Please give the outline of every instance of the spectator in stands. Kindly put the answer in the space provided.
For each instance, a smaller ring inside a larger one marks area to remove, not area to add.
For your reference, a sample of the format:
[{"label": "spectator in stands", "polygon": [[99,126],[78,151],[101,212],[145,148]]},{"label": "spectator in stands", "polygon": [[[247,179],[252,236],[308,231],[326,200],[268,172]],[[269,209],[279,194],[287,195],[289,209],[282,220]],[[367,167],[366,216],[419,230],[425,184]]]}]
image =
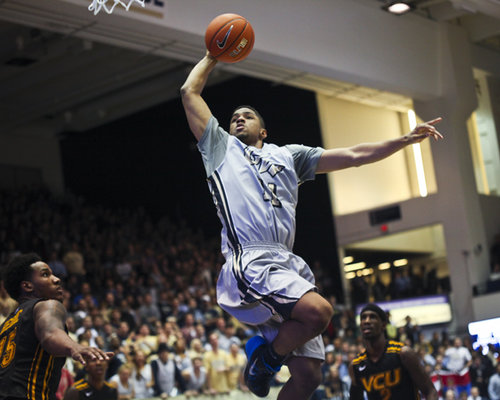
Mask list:
[{"label": "spectator in stands", "polygon": [[329,374],[330,367],[333,366],[336,362],[336,356],[337,354],[340,359],[341,362],[341,354],[339,353],[336,354],[333,349],[327,346],[325,349],[325,360],[321,367],[322,375],[322,381],[324,382],[327,377]]},{"label": "spectator in stands", "polygon": [[340,377],[338,369],[336,366],[331,366],[328,374],[325,380],[324,384],[324,388],[326,397],[330,400],[345,400],[349,399],[349,389],[347,385]]},{"label": "spectator in stands", "polygon": [[151,362],[151,366],[154,383],[154,396],[165,398],[168,397],[172,397],[184,392],[185,388],[184,378],[182,377],[181,372],[176,363],[174,355],[169,353],[169,349],[165,343],[161,343],[158,349],[158,358],[152,361]]},{"label": "spectator in stands", "polygon": [[417,334],[418,334],[417,330],[417,326],[413,324],[412,318],[408,315],[405,318],[405,320],[404,331],[406,339],[408,340],[411,347],[413,347],[415,343],[415,339]]},{"label": "spectator in stands", "polygon": [[236,331],[233,321],[228,321],[225,325],[221,334],[219,334],[219,348],[227,352],[229,352],[232,344],[235,343],[239,348],[241,345],[241,341],[236,335]]},{"label": "spectator in stands", "polygon": [[351,296],[353,304],[362,304],[368,302],[368,285],[364,276],[355,276],[351,281]]},{"label": "spectator in stands", "polygon": [[496,373],[491,376],[489,381],[488,388],[488,395],[490,400],[500,400],[500,362],[496,367]]},{"label": "spectator in stands", "polygon": [[87,339],[92,347],[96,347],[96,343],[95,339],[97,338],[98,334],[97,330],[94,329],[93,324],[92,317],[88,314],[82,321],[82,325],[76,330],[75,334],[78,338],[79,336],[84,334],[89,336]]},{"label": "spectator in stands", "polygon": [[157,352],[158,346],[158,338],[156,335],[152,335],[149,325],[150,324],[144,323],[139,326],[137,331],[134,335],[129,338],[129,343],[134,345],[135,349],[141,349],[148,358],[152,353]]},{"label": "spectator in stands", "polygon": [[121,321],[116,333],[119,339],[122,344],[126,344],[125,343],[129,337],[130,331],[129,324],[125,321]]},{"label": "spectator in stands", "polygon": [[425,266],[421,264],[418,268],[415,266],[410,264],[409,268],[410,290],[410,296],[421,296],[425,294]]},{"label": "spectator in stands", "polygon": [[108,288],[106,292],[105,290],[104,296],[99,305],[99,310],[102,317],[107,321],[109,321],[114,310],[116,309],[117,305],[114,292],[112,289]]},{"label": "spectator in stands", "polygon": [[246,357],[242,352],[239,344],[233,342],[230,346],[229,353],[227,360],[227,369],[228,367],[227,376],[228,386],[230,391],[238,389],[243,388],[247,390],[243,377],[243,371],[246,364]]},{"label": "spectator in stands", "polygon": [[411,290],[411,282],[409,277],[406,272],[404,272],[398,269],[394,270],[393,275],[391,282],[392,286],[391,297],[392,299],[396,299],[408,297]]},{"label": "spectator in stands", "polygon": [[467,398],[467,400],[482,400],[484,399],[480,394],[479,388],[476,386],[472,386],[471,389],[470,394]]},{"label": "spectator in stands", "polygon": [[182,335],[174,317],[169,317],[169,319],[164,323],[162,332],[161,333],[161,341],[166,342],[169,348],[173,348],[176,341]]},{"label": "spectator in stands", "polygon": [[382,281],[378,273],[372,286],[371,289],[374,300],[375,301],[377,302],[386,300],[387,288]]},{"label": "spectator in stands", "polygon": [[227,379],[228,365],[228,353],[220,349],[218,345],[218,336],[216,332],[209,334],[209,341],[211,349],[204,354],[204,365],[207,372],[207,384],[209,393],[216,394],[226,393],[229,391],[229,387]]},{"label": "spectator in stands", "polygon": [[432,334],[432,335],[431,339],[429,343],[431,347],[431,354],[434,358],[437,356],[439,347],[442,345],[439,333],[438,331],[434,331]]},{"label": "spectator in stands", "polygon": [[80,293],[75,296],[74,296],[73,300],[74,304],[77,304],[83,299],[87,301],[90,296],[91,301],[91,305],[87,303],[87,307],[98,306],[98,302],[96,298],[92,294],[92,290],[90,284],[85,281],[80,284],[82,285],[81,286]]},{"label": "spectator in stands", "polygon": [[189,307],[189,311],[193,316],[195,323],[204,323],[204,317],[198,305],[197,301],[194,297],[189,299],[188,305]]},{"label": "spectator in stands", "polygon": [[133,366],[132,373],[132,380],[133,388],[135,395],[135,399],[146,399],[153,396],[153,387],[154,383],[152,371],[150,364],[146,362],[146,358],[145,353],[141,350],[135,350],[131,353]]},{"label": "spectator in stands", "polygon": [[386,311],[387,320],[386,331],[386,335],[389,340],[397,340],[398,338],[398,332],[396,326],[392,323],[391,319],[391,315],[390,311]]},{"label": "spectator in stands", "polygon": [[188,354],[188,351],[186,346],[186,342],[182,336],[177,338],[177,340],[174,344],[173,349],[174,347],[175,362],[177,366],[181,371],[181,372],[191,367],[191,360]]},{"label": "spectator in stands", "polygon": [[135,398],[135,394],[132,382],[131,383],[132,366],[129,364],[122,364],[118,370],[118,373],[110,378],[110,382],[117,388],[119,400],[131,400]]},{"label": "spectator in stands", "polygon": [[143,299],[143,303],[138,311],[138,316],[140,320],[143,324],[145,323],[152,327],[156,324],[154,323],[161,318],[161,314],[159,309],[157,305],[153,301],[153,297],[150,293],[146,293]]},{"label": "spectator in stands", "polygon": [[194,316],[191,312],[186,313],[181,330],[183,336],[187,344],[189,345],[192,339],[196,337],[196,333],[195,320]]},{"label": "spectator in stands", "polygon": [[447,389],[445,395],[445,400],[457,400],[458,398],[457,393],[456,391],[452,389]]},{"label": "spectator in stands", "polygon": [[115,355],[109,362],[106,377],[108,380],[113,376],[117,374],[120,367],[124,364],[128,362],[127,357],[124,352],[124,348],[121,346],[121,342],[117,335],[113,332],[109,338],[108,347],[108,351],[112,351]]},{"label": "spectator in stands", "polygon": [[129,259],[125,255],[121,257],[119,262],[115,265],[115,270],[117,274],[123,281],[127,281],[130,277],[131,274],[133,270],[132,265],[128,260]]},{"label": "spectator in stands", "polygon": [[492,367],[491,362],[487,356],[483,356],[480,351],[472,354],[472,363],[469,370],[470,374],[471,385],[472,385],[478,388],[479,392],[482,397],[488,397],[488,379],[491,374]]},{"label": "spectator in stands", "polygon": [[415,346],[417,350],[417,353],[420,358],[424,364],[433,367],[435,366],[436,362],[435,358],[428,352],[428,347],[419,344]]},{"label": "spectator in stands", "polygon": [[203,361],[201,357],[195,356],[192,361],[192,367],[185,371],[184,370],[183,376],[185,380],[186,384],[186,391],[185,393],[186,397],[191,396],[196,396],[204,392],[206,388],[207,373],[203,365]]},{"label": "spectator in stands", "polygon": [[203,358],[203,353],[204,355],[205,350],[202,343],[200,339],[196,338],[194,338],[191,342],[190,347],[189,345],[188,355],[192,361],[195,357],[198,357]]},{"label": "spectator in stands", "polygon": [[127,322],[130,331],[134,331],[136,329],[137,325],[138,316],[137,316],[135,311],[131,309],[131,303],[125,298],[123,298],[120,302],[121,321],[123,321]]},{"label": "spectator in stands", "polygon": [[69,274],[74,275],[81,277],[85,276],[86,272],[84,265],[84,259],[82,254],[79,249],[79,246],[77,242],[72,242],[71,249],[66,252],[62,260]]},{"label": "spectator in stands", "polygon": [[448,348],[445,352],[445,356],[447,359],[445,366],[447,370],[454,372],[459,372],[468,367],[472,364],[472,356],[469,350],[465,347],[463,345],[461,338],[457,337],[453,341],[453,346]]},{"label": "spectator in stands", "polygon": [[53,250],[50,254],[50,255],[49,259],[47,263],[50,267],[53,272],[53,274],[60,278],[60,279],[64,280],[66,279],[68,275],[66,267],[63,262],[59,259],[57,250]]}]

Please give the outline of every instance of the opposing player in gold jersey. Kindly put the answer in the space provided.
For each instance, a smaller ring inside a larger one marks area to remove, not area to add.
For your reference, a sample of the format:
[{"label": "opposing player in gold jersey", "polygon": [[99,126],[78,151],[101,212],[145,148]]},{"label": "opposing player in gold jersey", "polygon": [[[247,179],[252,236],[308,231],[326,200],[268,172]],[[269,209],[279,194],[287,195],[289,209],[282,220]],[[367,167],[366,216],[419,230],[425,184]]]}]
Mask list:
[{"label": "opposing player in gold jersey", "polygon": [[352,382],[350,392],[350,400],[363,400],[365,391],[369,400],[412,399],[420,399],[421,394],[428,400],[438,399],[437,393],[416,352],[402,343],[386,339],[384,334],[387,321],[385,312],[377,305],[370,303],[362,309],[360,316],[360,324],[362,335],[366,350],[351,362],[349,369]]},{"label": "opposing player in gold jersey", "polygon": [[18,301],[19,305],[0,327],[0,400],[14,400],[18,399],[31,400],[56,400],[56,392],[61,374],[61,369],[65,361],[65,357],[70,357],[84,364],[92,360],[106,360],[113,356],[113,353],[107,353],[97,348],[81,346],[68,336],[65,328],[66,310],[62,304],[63,292],[60,279],[52,274],[51,268],[35,254],[19,255],[11,261],[3,272],[4,286],[11,297]]}]

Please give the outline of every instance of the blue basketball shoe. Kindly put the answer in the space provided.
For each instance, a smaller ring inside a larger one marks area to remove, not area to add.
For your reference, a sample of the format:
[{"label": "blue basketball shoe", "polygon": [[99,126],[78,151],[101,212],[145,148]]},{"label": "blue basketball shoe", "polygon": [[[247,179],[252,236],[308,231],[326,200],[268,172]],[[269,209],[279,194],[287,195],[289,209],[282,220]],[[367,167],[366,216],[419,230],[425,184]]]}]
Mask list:
[{"label": "blue basketball shoe", "polygon": [[276,373],[280,370],[281,366],[275,369],[268,365],[263,358],[263,353],[268,342],[261,336],[254,336],[248,340],[245,347],[245,351],[248,359],[245,369],[244,374],[245,383],[252,393],[260,397],[266,397],[270,390],[270,385],[272,380]]}]

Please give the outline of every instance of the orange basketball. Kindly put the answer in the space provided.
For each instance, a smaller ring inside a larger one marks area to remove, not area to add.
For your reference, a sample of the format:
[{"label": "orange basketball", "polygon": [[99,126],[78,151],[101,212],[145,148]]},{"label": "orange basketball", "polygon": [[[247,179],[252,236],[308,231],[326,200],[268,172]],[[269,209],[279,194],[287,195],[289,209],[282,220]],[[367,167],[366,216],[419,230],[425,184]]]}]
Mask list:
[{"label": "orange basketball", "polygon": [[226,13],[218,16],[211,21],[207,28],[205,35],[205,41],[206,47],[212,56],[218,60],[227,63],[233,63],[241,61],[247,57],[253,48],[255,38],[253,29],[250,23],[243,17],[239,15],[230,13]]}]

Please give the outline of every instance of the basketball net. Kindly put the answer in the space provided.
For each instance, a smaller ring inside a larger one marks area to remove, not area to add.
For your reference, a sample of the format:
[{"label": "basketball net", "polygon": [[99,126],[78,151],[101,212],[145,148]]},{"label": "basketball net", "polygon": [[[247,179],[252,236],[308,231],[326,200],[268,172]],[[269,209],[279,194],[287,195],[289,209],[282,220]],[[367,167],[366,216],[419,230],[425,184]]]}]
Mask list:
[{"label": "basketball net", "polygon": [[[109,0],[110,3],[114,3],[110,6],[107,5],[108,0],[92,0],[92,2],[87,9],[97,15],[103,8],[106,13],[111,14],[116,6],[120,5],[128,11],[133,3],[135,2],[145,8],[145,0]],[[125,3],[128,1],[128,4]]]}]

